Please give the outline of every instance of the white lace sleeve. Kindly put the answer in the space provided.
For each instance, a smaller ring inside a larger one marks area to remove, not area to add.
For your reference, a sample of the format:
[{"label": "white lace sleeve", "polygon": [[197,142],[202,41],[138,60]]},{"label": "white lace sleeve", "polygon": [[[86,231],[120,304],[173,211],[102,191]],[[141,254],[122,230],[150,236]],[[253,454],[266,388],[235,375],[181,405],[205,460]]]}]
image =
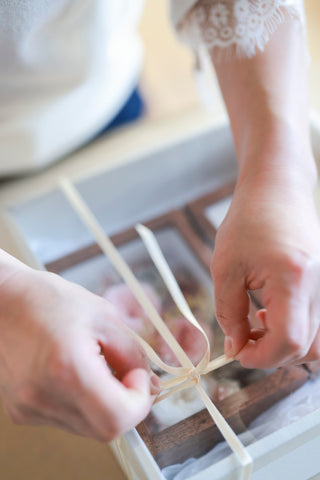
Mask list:
[{"label": "white lace sleeve", "polygon": [[[179,32],[184,42],[196,49],[200,46],[205,46],[210,49],[216,49],[235,52],[240,57],[251,57],[259,50],[263,50],[270,37],[280,24],[291,18],[297,18],[304,28],[305,22],[303,0],[200,0],[192,2],[192,0],[185,0],[184,6],[179,4],[179,0],[172,0],[172,7],[173,17]],[[189,9],[185,8],[189,1]]]}]

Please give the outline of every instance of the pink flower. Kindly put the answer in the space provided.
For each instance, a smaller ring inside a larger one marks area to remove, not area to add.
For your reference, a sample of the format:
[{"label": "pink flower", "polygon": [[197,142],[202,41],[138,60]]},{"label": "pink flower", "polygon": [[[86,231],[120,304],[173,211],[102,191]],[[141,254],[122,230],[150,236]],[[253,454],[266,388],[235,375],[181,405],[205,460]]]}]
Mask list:
[{"label": "pink flower", "polygon": [[[126,284],[119,284],[108,288],[102,296],[115,306],[124,316],[123,321],[127,326],[137,333],[142,335],[147,341],[146,334],[150,333],[154,333],[154,329],[150,321],[147,317],[143,309],[129,288]],[[161,314],[161,300],[153,288],[149,285],[143,282],[141,285],[145,293],[157,311]]]},{"label": "pink flower", "polygon": [[[170,321],[169,327],[177,341],[186,353],[195,366],[202,358],[206,349],[206,343],[204,338],[200,331],[198,330],[183,317],[176,317],[174,320]],[[175,366],[179,366],[180,364],[172,350],[159,334],[157,352],[165,363]],[[210,344],[212,344],[213,336],[212,331],[208,325],[201,323],[202,328],[204,329],[209,339]]]},{"label": "pink flower", "polygon": [[[168,364],[176,366],[180,365],[174,353],[161,336],[155,329],[142,308],[129,288],[124,284],[119,284],[109,288],[104,292],[103,296],[119,310],[123,315],[123,321],[128,327],[145,339],[161,358],[164,361]],[[205,353],[206,345],[205,339],[201,333],[183,317],[178,316],[171,318],[166,322],[169,328],[178,342],[195,365],[199,362]],[[161,299],[150,285],[143,283],[141,285],[145,293],[161,316],[162,310]],[[212,344],[213,336],[212,330],[207,324],[201,323],[202,328],[204,329],[209,339],[210,344]]]}]

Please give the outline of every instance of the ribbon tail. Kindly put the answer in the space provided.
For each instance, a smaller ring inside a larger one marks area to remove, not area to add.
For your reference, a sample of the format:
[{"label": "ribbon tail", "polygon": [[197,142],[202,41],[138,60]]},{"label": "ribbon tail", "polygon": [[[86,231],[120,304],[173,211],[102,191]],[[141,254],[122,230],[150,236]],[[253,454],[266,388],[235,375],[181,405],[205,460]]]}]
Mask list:
[{"label": "ribbon tail", "polygon": [[253,460],[249,453],[238,437],[226,421],[222,415],[213,403],[199,382],[195,387],[198,391],[206,407],[221,433],[230,447],[237,457],[242,467],[242,480],[249,480],[252,470]]}]

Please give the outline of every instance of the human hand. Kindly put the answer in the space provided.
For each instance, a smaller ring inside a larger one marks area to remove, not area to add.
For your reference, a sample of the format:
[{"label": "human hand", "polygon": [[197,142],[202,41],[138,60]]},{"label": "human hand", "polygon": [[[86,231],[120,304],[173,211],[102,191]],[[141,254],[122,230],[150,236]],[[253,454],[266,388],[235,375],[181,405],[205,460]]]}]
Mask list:
[{"label": "human hand", "polygon": [[[244,367],[271,368],[286,364],[295,364],[314,361],[320,359],[320,228],[314,205],[311,186],[308,188],[291,173],[280,172],[254,176],[238,183],[230,209],[217,234],[212,264],[217,318],[226,336],[225,345],[226,353],[237,358]],[[257,318],[260,322],[261,328],[252,328],[248,317],[249,301],[247,291],[261,289],[262,302],[265,308],[257,312]]]},{"label": "human hand", "polygon": [[138,424],[149,412],[152,402],[152,394],[159,393],[156,376],[151,377],[146,357],[121,320],[120,314],[109,302],[55,275],[15,266],[0,286],[0,391],[5,408],[15,423],[34,425],[52,425],[80,435],[87,436],[103,441],[109,441]]}]

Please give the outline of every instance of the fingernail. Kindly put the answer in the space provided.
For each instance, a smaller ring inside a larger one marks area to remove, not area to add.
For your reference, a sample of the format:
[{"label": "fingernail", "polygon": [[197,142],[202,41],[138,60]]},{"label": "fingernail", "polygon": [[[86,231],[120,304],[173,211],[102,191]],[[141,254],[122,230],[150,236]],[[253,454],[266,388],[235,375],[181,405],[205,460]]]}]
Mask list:
[{"label": "fingernail", "polygon": [[233,341],[231,337],[226,336],[224,342],[224,347],[225,355],[229,357],[233,357],[234,356],[233,345]]},{"label": "fingernail", "polygon": [[161,392],[162,388],[162,383],[160,378],[155,374],[151,371],[150,374],[150,394],[153,395],[157,395]]}]

